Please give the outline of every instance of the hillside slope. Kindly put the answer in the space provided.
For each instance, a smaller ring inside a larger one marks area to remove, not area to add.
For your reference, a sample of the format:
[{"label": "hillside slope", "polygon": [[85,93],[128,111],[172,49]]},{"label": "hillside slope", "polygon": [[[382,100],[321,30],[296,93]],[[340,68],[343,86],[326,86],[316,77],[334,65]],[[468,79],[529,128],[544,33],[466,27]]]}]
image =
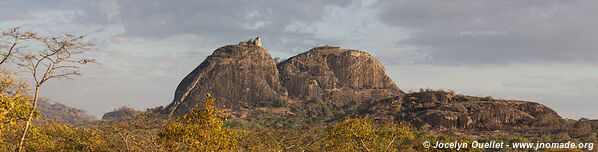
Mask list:
[{"label": "hillside slope", "polygon": [[93,116],[89,115],[83,110],[67,106],[63,104],[56,102],[51,102],[47,99],[42,99],[38,100],[38,105],[37,109],[38,109],[42,117],[46,120],[51,120],[58,121],[66,123],[73,125],[78,125],[90,123],[98,119]]}]

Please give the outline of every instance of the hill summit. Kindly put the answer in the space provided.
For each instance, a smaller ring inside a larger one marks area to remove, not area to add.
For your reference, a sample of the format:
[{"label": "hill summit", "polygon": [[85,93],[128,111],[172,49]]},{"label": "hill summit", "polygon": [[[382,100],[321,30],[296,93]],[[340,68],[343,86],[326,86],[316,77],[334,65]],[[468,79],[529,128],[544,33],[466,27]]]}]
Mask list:
[{"label": "hill summit", "polygon": [[314,48],[306,52],[290,58],[283,62],[277,64],[266,49],[257,45],[240,44],[238,45],[228,45],[217,49],[189,74],[185,77],[176,89],[174,101],[166,108],[170,111],[175,108],[175,114],[181,114],[202,100],[204,92],[211,92],[219,102],[219,106],[232,109],[256,107],[267,105],[271,105],[280,100],[287,100],[299,102],[309,100],[323,100],[339,104],[345,104],[351,102],[361,102],[371,100],[379,100],[399,95],[403,93],[388,75],[380,62],[366,52],[327,46]]},{"label": "hill summit", "polygon": [[255,106],[263,102],[270,102],[286,96],[286,89],[282,87],[276,65],[276,63],[265,49],[256,45],[228,45],[217,49],[189,74],[185,77],[176,89],[174,101],[166,109],[176,108],[176,113],[179,114],[188,110],[202,101],[206,92],[213,94],[215,98],[219,100],[219,105],[228,108],[250,107]]},{"label": "hill summit", "polygon": [[339,104],[344,104],[354,102],[361,102],[371,100],[378,100],[400,95],[402,92],[390,77],[386,73],[385,69],[379,61],[369,54],[360,50],[343,49],[336,47],[325,46],[314,48],[304,53],[292,57],[278,65],[283,84],[287,90],[290,98],[302,100],[321,100],[330,101]]}]

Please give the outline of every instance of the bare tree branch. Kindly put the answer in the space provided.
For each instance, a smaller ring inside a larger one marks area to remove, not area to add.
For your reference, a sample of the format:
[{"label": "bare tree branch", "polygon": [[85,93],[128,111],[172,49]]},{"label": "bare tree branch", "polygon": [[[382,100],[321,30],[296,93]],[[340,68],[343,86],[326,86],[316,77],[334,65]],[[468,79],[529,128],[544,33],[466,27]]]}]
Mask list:
[{"label": "bare tree branch", "polygon": [[0,44],[0,49],[4,48],[8,48],[5,50],[0,50],[1,57],[0,61],[0,65],[1,65],[9,61],[15,54],[19,52],[22,47],[18,46],[21,42],[27,40],[36,38],[36,34],[32,32],[21,32],[19,27],[16,27],[4,32],[0,35],[1,36],[0,40],[6,38],[10,39],[10,43],[9,41],[6,45],[1,43]]},{"label": "bare tree branch", "polygon": [[[17,64],[20,67],[28,70],[35,83],[35,92],[32,106],[35,110],[37,103],[41,86],[51,79],[70,78],[80,75],[79,69],[81,65],[86,64],[95,63],[95,59],[83,58],[83,54],[92,50],[94,44],[84,41],[84,36],[77,36],[70,34],[65,34],[57,36],[45,37],[32,33],[31,36],[27,37],[31,42],[39,45],[40,46],[31,48],[40,48],[42,49],[22,50],[25,52],[19,54],[16,58],[20,60]],[[32,120],[34,110],[33,109],[28,118],[19,144],[18,151],[22,151],[24,142],[30,125]]]}]

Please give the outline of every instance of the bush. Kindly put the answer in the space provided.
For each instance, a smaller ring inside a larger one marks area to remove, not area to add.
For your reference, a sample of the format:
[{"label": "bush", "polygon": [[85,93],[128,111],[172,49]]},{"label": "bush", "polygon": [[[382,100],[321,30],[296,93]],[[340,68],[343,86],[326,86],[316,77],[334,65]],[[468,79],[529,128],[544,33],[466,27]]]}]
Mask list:
[{"label": "bush", "polygon": [[238,144],[237,138],[241,135],[239,132],[233,129],[226,127],[218,110],[215,106],[216,100],[208,94],[200,110],[196,109],[192,109],[191,112],[187,113],[182,117],[173,122],[169,122],[163,126],[162,130],[158,135],[163,144],[172,149],[178,149],[178,147],[183,147],[182,149],[186,151],[226,151],[236,149]]},{"label": "bush", "polygon": [[27,151],[95,151],[106,148],[106,142],[102,139],[101,134],[98,130],[82,127],[72,127],[66,124],[58,122],[46,122],[39,126],[35,126],[31,128],[31,136],[27,139],[27,143],[25,147]]},{"label": "bush", "polygon": [[[0,151],[13,151],[16,147],[15,140],[19,138],[21,134],[23,126],[23,121],[24,123],[32,110],[31,105],[31,98],[25,94],[27,94],[24,83],[20,81],[13,79],[13,75],[8,71],[0,70]],[[33,119],[39,118],[40,116],[38,111],[34,111],[34,115]]]},{"label": "bush", "polygon": [[399,143],[402,143],[405,139],[410,140],[414,138],[413,128],[407,123],[402,122],[398,124],[391,122],[383,124],[375,124],[371,118],[367,117],[360,117],[356,118],[348,118],[342,121],[336,123],[327,129],[326,134],[328,138],[327,139],[326,149],[337,151],[356,151],[354,150],[363,151],[398,151]]},{"label": "bush", "polygon": [[273,103],[273,106],[276,107],[286,107],[290,104],[289,103],[287,100],[281,99],[277,99],[279,100],[275,100]]}]

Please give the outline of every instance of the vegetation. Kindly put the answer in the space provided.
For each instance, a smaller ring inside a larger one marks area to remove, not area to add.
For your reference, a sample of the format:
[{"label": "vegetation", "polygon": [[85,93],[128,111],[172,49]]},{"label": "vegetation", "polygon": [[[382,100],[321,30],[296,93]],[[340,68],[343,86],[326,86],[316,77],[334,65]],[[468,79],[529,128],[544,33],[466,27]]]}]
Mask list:
[{"label": "vegetation", "polygon": [[374,124],[371,118],[364,117],[352,119],[346,119],[333,125],[327,130],[328,140],[327,149],[333,150],[348,151],[356,150],[365,151],[397,151],[399,147],[399,143],[403,142],[406,139],[410,140],[414,138],[413,130],[409,124],[403,122],[398,124],[390,122],[382,124]]},{"label": "vegetation", "polygon": [[[31,97],[28,96],[23,83],[15,80],[9,72],[3,71],[0,76],[0,121],[3,121],[0,125],[0,151],[11,151],[18,150],[21,137],[21,132],[25,129],[25,124],[29,119],[38,120],[40,117],[38,110],[32,108],[31,101]],[[30,129],[30,135],[27,139],[21,150],[32,151],[88,151],[104,147],[105,142],[101,138],[101,133],[95,129],[80,127],[73,127],[61,122],[45,121],[39,121]],[[34,114],[30,118],[30,113]]]},{"label": "vegetation", "polygon": [[275,100],[273,103],[273,106],[276,107],[286,107],[290,104],[289,103],[287,100],[283,99],[277,99],[279,100]]},{"label": "vegetation", "polygon": [[[27,118],[32,111],[34,111],[34,118],[38,118],[40,113],[35,113],[35,110],[31,109],[30,101],[31,101],[30,97],[26,96],[25,91],[24,83],[14,80],[11,74],[7,71],[4,70],[0,72],[0,122],[1,120],[0,127],[0,143],[5,143],[12,139],[16,139],[20,130],[17,128],[22,128],[21,122],[28,119]],[[8,148],[8,145],[2,144],[0,147],[4,149]]]},{"label": "vegetation", "polygon": [[28,139],[27,144],[25,147],[26,151],[94,151],[94,150],[106,148],[106,141],[102,139],[101,132],[95,129],[84,127],[73,127],[63,123],[50,121],[48,122],[44,122],[32,128],[30,137]]},{"label": "vegetation", "polygon": [[208,92],[207,98],[203,103],[201,110],[194,109],[189,113],[172,122],[166,122],[158,136],[162,143],[177,151],[183,150],[186,151],[215,151],[232,150],[237,148],[238,142],[237,138],[240,138],[240,133],[236,130],[224,127],[224,123],[215,106],[216,101]]},{"label": "vegetation", "polygon": [[[18,28],[12,28],[2,33],[0,45],[0,49],[2,49],[1,55],[0,66],[10,61],[25,70],[31,76],[34,90],[31,104],[32,105],[28,115],[18,148],[18,151],[22,151],[26,137],[32,122],[35,115],[35,110],[38,103],[40,90],[47,81],[52,79],[69,78],[73,76],[80,75],[79,70],[79,65],[93,63],[95,59],[85,58],[84,54],[92,49],[93,44],[88,42],[81,36],[65,33],[65,34],[45,36],[34,32],[24,32]],[[20,97],[20,93],[10,98]]]}]

